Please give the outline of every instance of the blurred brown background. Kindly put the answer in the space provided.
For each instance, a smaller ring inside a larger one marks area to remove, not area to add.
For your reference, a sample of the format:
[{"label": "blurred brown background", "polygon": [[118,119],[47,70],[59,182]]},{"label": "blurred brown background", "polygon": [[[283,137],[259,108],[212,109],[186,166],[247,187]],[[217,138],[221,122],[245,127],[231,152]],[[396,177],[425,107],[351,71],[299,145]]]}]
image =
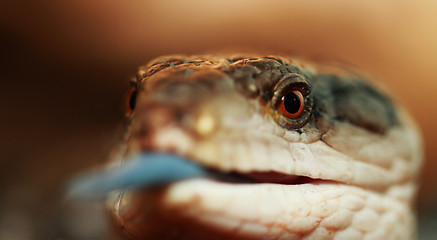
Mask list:
[{"label": "blurred brown background", "polygon": [[10,1],[0,0],[0,76],[1,80],[0,97],[0,239],[57,239],[63,225],[57,221],[60,198],[65,181],[76,173],[104,162],[109,152],[122,138],[123,126],[123,103],[129,80],[138,66],[159,55],[175,53],[189,54],[214,50],[241,48],[268,53],[295,53],[350,62],[381,78],[415,116],[423,131],[426,147],[426,160],[418,202],[420,221],[421,239],[435,239],[437,222],[436,159],[437,128],[433,126],[437,118],[437,81],[437,1],[376,0],[364,1],[335,0],[329,1],[201,1],[82,0],[70,1]]}]

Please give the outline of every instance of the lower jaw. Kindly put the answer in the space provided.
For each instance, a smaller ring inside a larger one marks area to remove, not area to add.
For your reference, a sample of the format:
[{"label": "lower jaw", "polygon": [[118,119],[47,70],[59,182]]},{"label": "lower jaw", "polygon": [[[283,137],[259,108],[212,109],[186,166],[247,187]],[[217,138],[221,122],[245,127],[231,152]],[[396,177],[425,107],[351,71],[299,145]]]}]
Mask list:
[{"label": "lower jaw", "polygon": [[[408,204],[374,192],[364,190],[358,187],[335,183],[313,181],[309,183],[289,185],[264,183],[228,183],[205,179],[192,179],[174,183],[168,186],[141,192],[120,193],[110,201],[116,221],[116,225],[120,227],[123,233],[135,239],[261,239],[269,238],[274,239],[332,239],[336,236],[350,236],[345,239],[358,239],[367,234],[379,234],[380,239],[396,236],[400,239],[409,239],[414,223],[414,218]],[[387,214],[392,218],[387,218]]]}]

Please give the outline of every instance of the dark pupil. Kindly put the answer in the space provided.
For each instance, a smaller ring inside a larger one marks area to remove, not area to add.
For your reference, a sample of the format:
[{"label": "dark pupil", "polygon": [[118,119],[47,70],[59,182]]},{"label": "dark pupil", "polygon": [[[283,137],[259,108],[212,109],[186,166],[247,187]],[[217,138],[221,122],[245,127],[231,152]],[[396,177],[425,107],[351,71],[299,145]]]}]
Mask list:
[{"label": "dark pupil", "polygon": [[137,92],[136,90],[132,92],[129,100],[129,106],[131,110],[135,109],[136,104]]},{"label": "dark pupil", "polygon": [[284,106],[287,111],[292,114],[296,113],[300,109],[301,103],[299,97],[293,92],[289,92],[284,98]]}]

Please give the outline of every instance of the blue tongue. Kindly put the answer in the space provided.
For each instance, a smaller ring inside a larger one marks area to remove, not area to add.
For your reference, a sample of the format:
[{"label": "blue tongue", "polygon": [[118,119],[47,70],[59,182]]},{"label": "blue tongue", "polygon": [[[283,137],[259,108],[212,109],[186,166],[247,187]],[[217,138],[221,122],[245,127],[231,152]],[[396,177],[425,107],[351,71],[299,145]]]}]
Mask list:
[{"label": "blue tongue", "polygon": [[106,170],[102,170],[82,176],[80,176],[72,181],[68,188],[68,196],[78,198],[85,198],[102,197],[114,190],[130,187],[137,188],[149,188],[183,179],[204,176],[206,176],[206,170],[199,165],[186,159],[176,155],[161,153],[144,153],[127,160],[125,164],[120,167]]}]

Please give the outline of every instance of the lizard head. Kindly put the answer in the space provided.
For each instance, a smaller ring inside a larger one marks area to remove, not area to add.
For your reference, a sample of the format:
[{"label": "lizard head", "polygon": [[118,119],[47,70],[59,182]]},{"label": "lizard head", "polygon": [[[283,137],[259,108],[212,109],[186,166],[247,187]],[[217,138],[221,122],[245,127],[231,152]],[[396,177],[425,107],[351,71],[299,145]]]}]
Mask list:
[{"label": "lizard head", "polygon": [[[121,152],[124,159],[144,153],[170,154],[182,158],[202,172],[195,178],[174,180],[156,185],[113,193],[108,202],[117,223],[126,235],[136,239],[357,239],[367,237],[374,239],[411,239],[414,234],[414,217],[412,203],[416,189],[416,182],[422,159],[421,139],[416,127],[405,110],[393,101],[384,89],[364,75],[334,64],[311,64],[306,61],[277,56],[252,56],[238,55],[226,57],[204,55],[200,56],[167,56],[159,58],[140,68],[127,101],[128,117],[131,121],[125,149]],[[171,165],[164,165],[165,169],[172,169]]]}]

